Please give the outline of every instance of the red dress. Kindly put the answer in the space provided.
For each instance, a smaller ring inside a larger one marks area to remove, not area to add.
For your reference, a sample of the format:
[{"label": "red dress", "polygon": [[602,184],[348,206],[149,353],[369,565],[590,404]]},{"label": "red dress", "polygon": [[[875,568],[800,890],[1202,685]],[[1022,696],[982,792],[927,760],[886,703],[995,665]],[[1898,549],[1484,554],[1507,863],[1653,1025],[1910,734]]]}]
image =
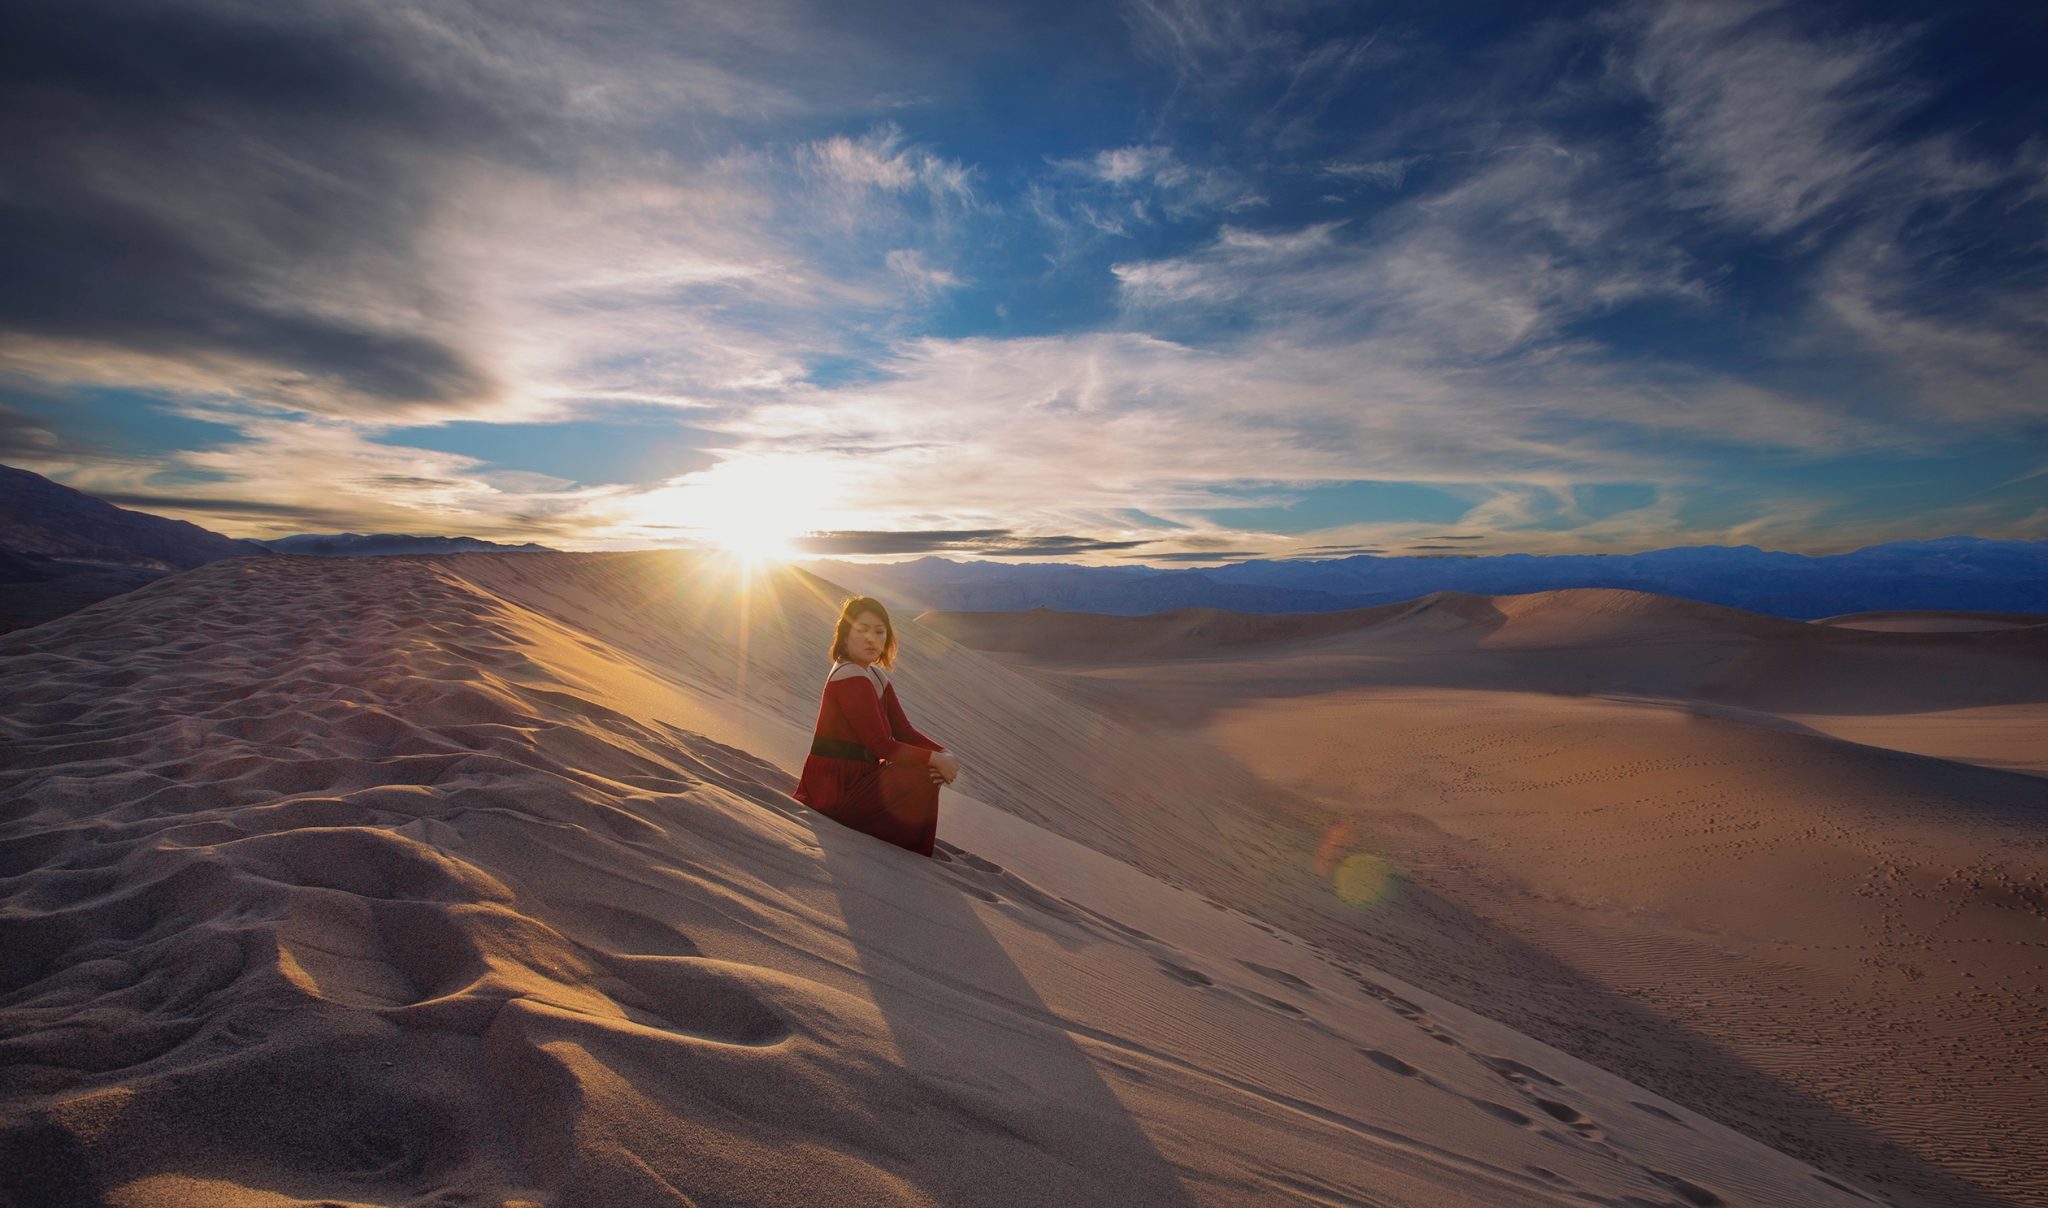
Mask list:
[{"label": "red dress", "polygon": [[939,787],[927,771],[931,753],[946,749],[910,725],[886,673],[878,666],[867,668],[847,662],[836,664],[826,683],[810,754],[806,760],[794,798],[844,825],[926,856],[932,855],[936,832]]}]

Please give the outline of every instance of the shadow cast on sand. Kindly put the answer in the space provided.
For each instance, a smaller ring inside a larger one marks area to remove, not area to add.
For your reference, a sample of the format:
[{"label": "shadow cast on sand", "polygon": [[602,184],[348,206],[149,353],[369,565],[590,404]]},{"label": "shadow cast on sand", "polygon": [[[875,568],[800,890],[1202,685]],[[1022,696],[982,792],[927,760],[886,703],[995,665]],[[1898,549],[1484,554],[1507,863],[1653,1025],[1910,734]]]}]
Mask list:
[{"label": "shadow cast on sand", "polygon": [[[995,1202],[1006,1197],[989,1171],[1027,1171],[1026,1199],[1042,1186],[1057,1203],[1193,1204],[1173,1169],[1117,1098],[1059,1016],[1050,1010],[975,911],[968,895],[924,860],[791,804],[789,812],[814,830],[859,961],[906,1069],[960,1121],[960,1135],[916,1163],[916,1180],[948,1202]],[[1711,1038],[1606,985],[1541,947],[1424,886],[1405,881],[1384,914],[1363,913],[1331,896],[1307,917],[1270,919],[1315,945],[1332,967],[1413,1024],[1531,1095],[1545,1112],[1571,1111],[1569,1079],[1521,1069],[1474,1049],[1375,978],[1373,968],[1433,992],[1817,1167],[1816,1202],[1864,1201],[1857,1184],[1889,1203],[2004,1208],[2020,1202],[1917,1153],[1859,1119],[1759,1068]],[[971,1034],[958,1026],[963,1013],[996,1020],[1015,1056],[1003,1068],[1029,1072],[1006,1088],[971,1085],[961,1046]],[[946,938],[946,951],[913,950],[904,917],[915,917]],[[1518,987],[1511,1000],[1481,992],[1504,984]],[[1690,1204],[1725,1204],[1705,1188]],[[1259,902],[1236,906],[1260,918]]]},{"label": "shadow cast on sand", "polygon": [[[851,941],[902,1064],[952,1127],[908,1176],[944,1203],[1018,1203],[1191,1205],[1195,1202],[1170,1164],[1109,1086],[1060,1016],[1050,1009],[976,912],[964,890],[938,875],[931,862],[816,815],[810,815]],[[970,1047],[992,1044],[1005,1049],[999,1062]],[[940,936],[943,950],[905,948]],[[915,930],[901,925],[905,917],[920,920]]]}]

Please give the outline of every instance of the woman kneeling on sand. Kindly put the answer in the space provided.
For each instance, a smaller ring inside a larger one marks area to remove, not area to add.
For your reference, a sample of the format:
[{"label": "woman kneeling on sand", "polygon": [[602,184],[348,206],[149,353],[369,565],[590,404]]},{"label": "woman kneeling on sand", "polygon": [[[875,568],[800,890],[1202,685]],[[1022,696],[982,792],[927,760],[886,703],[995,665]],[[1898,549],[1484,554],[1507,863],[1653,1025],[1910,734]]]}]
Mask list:
[{"label": "woman kneeling on sand", "polygon": [[939,786],[951,783],[960,773],[959,759],[912,726],[902,708],[887,670],[894,662],[898,640],[886,609],[872,597],[856,596],[844,601],[831,645],[832,670],[827,679],[811,749],[793,797],[842,824],[926,856],[932,855],[936,832]]}]

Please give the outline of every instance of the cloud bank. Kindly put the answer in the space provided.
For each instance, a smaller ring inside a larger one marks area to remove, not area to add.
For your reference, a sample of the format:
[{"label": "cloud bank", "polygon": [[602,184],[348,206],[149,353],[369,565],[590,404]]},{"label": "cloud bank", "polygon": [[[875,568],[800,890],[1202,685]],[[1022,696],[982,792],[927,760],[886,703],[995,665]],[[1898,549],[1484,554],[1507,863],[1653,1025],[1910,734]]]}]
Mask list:
[{"label": "cloud bank", "polygon": [[[1744,539],[1812,550],[1953,531],[2048,536],[2038,468],[2048,429],[2048,153],[2035,133],[2048,110],[1995,6],[1908,26],[1841,9],[1762,3],[1627,4],[1503,20],[1485,31],[1281,6],[1160,0],[1065,16],[978,5],[892,20],[829,6],[413,4],[35,3],[0,15],[0,126],[16,168],[0,211],[0,445],[8,459],[85,489],[245,536],[333,528],[452,532],[595,548],[752,535],[813,553],[1193,562],[1407,549],[1574,550]],[[665,468],[636,455],[656,429],[677,460]]]}]

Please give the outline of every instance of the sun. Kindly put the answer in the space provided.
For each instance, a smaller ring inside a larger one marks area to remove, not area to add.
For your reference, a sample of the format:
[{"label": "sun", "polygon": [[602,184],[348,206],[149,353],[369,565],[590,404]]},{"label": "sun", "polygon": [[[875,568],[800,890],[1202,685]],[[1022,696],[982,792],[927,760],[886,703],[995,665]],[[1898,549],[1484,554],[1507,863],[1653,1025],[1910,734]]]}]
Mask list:
[{"label": "sun", "polygon": [[790,458],[722,462],[689,485],[686,507],[689,522],[709,543],[750,563],[791,561],[801,556],[796,541],[816,527],[824,503],[822,477],[814,466],[793,464]]},{"label": "sun", "polygon": [[723,523],[707,531],[712,543],[718,548],[748,563],[793,561],[799,554],[792,542],[805,531],[802,527],[794,528],[769,520],[759,520],[747,517],[736,517],[732,523]]}]

